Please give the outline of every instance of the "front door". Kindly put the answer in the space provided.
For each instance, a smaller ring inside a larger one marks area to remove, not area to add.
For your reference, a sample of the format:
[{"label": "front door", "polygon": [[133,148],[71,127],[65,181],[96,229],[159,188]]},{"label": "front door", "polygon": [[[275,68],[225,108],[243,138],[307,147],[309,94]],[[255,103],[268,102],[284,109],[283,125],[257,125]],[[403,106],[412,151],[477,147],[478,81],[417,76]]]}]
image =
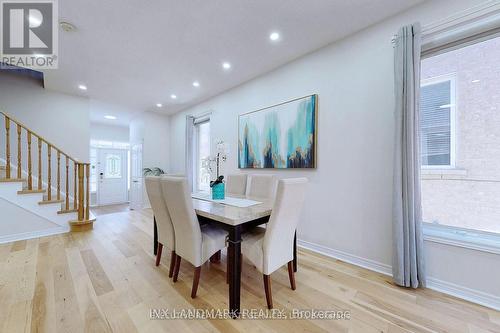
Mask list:
[{"label": "front door", "polygon": [[130,209],[139,210],[143,208],[143,181],[142,158],[142,143],[137,143],[131,145],[131,176],[130,199]]},{"label": "front door", "polygon": [[107,205],[128,202],[127,167],[127,150],[121,149],[98,149],[98,205]]}]

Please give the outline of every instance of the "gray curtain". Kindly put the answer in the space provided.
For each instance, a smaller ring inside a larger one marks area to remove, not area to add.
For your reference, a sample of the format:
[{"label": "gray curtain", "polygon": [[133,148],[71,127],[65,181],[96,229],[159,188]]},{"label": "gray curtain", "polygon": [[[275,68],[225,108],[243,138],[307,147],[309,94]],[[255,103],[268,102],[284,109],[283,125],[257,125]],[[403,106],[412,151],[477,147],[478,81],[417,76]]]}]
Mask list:
[{"label": "gray curtain", "polygon": [[425,286],[425,277],[423,245],[420,177],[420,158],[419,107],[421,36],[420,23],[401,27],[394,42],[395,80],[395,104],[396,134],[395,143],[393,196],[393,263],[392,267],[394,282],[400,286],[416,288],[420,286]]},{"label": "gray curtain", "polygon": [[185,175],[188,182],[189,187],[193,192],[193,179],[194,147],[193,139],[194,123],[194,117],[189,115],[186,118],[186,135],[185,148],[186,146],[185,153]]}]

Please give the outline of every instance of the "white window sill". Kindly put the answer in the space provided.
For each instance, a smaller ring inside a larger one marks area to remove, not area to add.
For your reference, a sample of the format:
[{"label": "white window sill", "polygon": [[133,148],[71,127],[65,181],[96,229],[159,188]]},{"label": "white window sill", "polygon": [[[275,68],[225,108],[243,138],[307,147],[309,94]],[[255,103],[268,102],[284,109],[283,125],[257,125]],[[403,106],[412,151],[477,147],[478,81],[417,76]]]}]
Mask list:
[{"label": "white window sill", "polygon": [[467,175],[467,170],[463,169],[451,168],[421,168],[421,178],[424,179],[464,179]]},{"label": "white window sill", "polygon": [[423,228],[424,240],[426,241],[449,245],[485,252],[500,254],[500,234],[486,232],[459,228],[427,223],[423,223]]}]

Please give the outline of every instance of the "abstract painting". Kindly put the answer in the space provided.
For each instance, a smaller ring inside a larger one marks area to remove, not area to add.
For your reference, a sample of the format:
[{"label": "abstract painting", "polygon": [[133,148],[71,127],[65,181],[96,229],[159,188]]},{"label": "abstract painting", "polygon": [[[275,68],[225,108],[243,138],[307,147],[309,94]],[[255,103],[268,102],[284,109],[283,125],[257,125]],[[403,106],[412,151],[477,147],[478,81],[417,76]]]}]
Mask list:
[{"label": "abstract painting", "polygon": [[317,95],[311,95],[241,115],[239,117],[239,126],[238,155],[239,168],[276,168],[280,169],[297,168],[315,168],[316,152],[316,115],[318,99]]}]

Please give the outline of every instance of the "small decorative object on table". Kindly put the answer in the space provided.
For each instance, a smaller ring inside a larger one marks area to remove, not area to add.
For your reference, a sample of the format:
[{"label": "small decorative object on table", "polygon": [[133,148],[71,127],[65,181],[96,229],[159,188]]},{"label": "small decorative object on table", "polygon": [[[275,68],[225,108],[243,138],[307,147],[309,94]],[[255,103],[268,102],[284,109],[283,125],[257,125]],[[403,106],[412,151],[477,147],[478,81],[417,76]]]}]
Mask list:
[{"label": "small decorative object on table", "polygon": [[225,185],[223,181],[224,176],[219,174],[220,172],[220,166],[221,162],[225,162],[227,160],[226,149],[226,144],[222,141],[217,141],[217,155],[209,160],[211,162],[215,162],[216,166],[216,179],[210,182],[211,191],[213,200],[223,200],[225,197]]},{"label": "small decorative object on table", "polygon": [[220,175],[215,181],[211,181],[210,184],[212,195],[212,199],[215,200],[223,200],[225,197],[225,185],[223,181],[224,176]]}]

